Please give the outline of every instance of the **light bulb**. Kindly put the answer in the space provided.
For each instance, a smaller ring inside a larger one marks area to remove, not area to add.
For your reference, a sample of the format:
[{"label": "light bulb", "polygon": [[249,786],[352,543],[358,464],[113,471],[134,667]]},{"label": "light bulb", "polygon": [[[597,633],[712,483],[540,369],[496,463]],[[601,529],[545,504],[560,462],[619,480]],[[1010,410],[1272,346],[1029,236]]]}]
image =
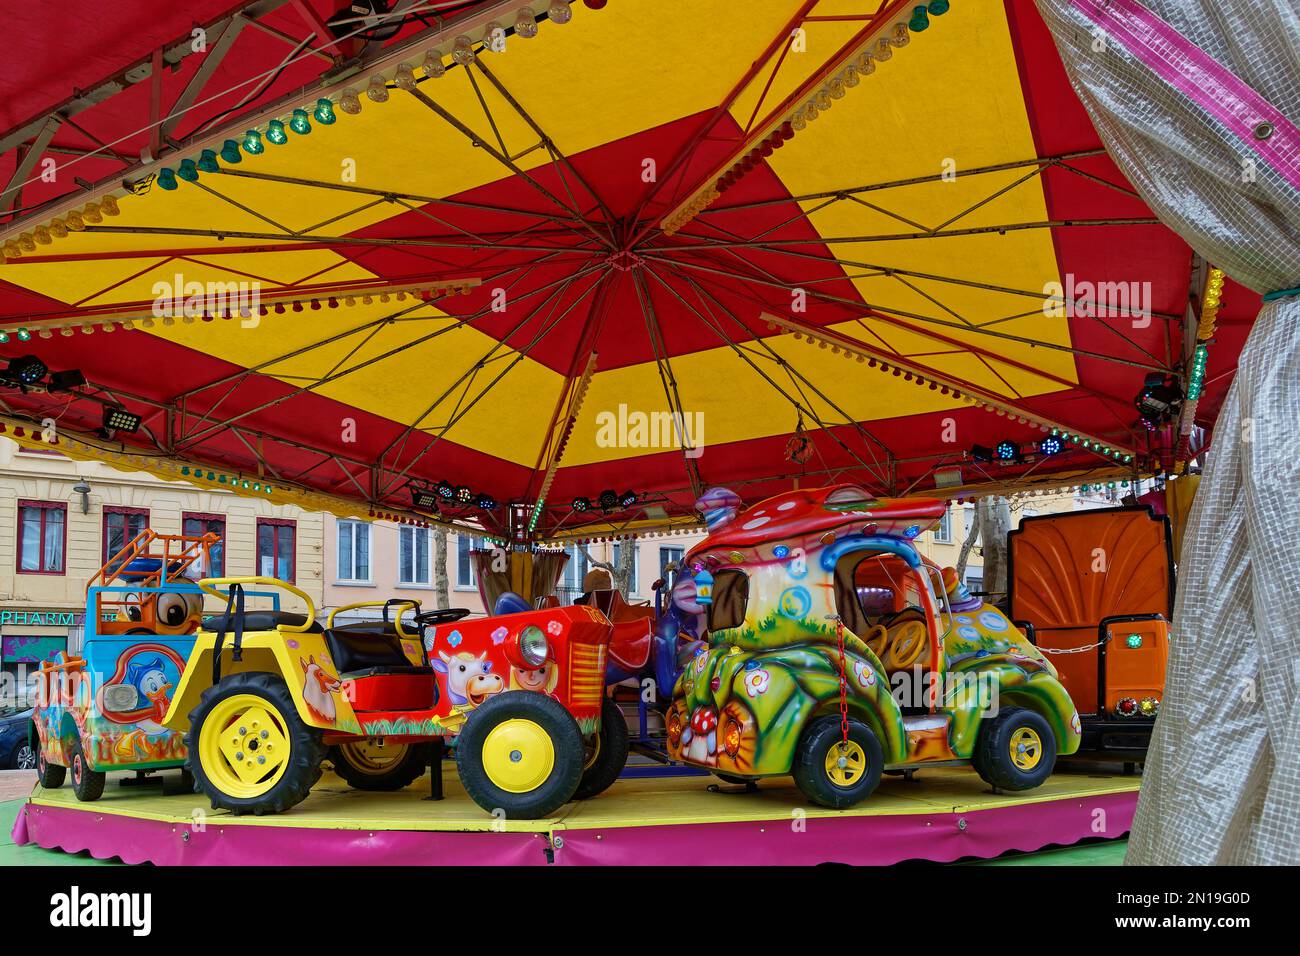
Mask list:
[{"label": "light bulb", "polygon": [[443,63],[441,52],[435,49],[431,49],[426,54],[422,62],[422,69],[426,76],[432,78],[437,78],[445,75],[445,67]]},{"label": "light bulb", "polygon": [[506,49],[506,30],[498,21],[491,21],[485,26],[484,44],[487,49],[495,53],[503,53]]},{"label": "light bulb", "polygon": [[522,8],[518,13],[514,25],[515,35],[520,38],[533,38],[538,34],[538,27],[536,18],[531,8]]},{"label": "light bulb", "polygon": [[572,12],[568,3],[563,0],[555,0],[548,9],[548,19],[552,22],[558,24],[566,24],[570,22],[572,18]]},{"label": "light bulb", "polygon": [[862,53],[858,58],[856,66],[857,72],[864,76],[872,74],[876,70],[876,66],[873,55],[868,51]]},{"label": "light bulb", "polygon": [[360,113],[362,108],[361,102],[355,90],[349,88],[344,90],[341,95],[339,101],[339,108],[344,112],[350,115],[356,115]]},{"label": "light bulb", "polygon": [[460,35],[455,40],[452,54],[452,58],[455,63],[462,65],[466,65],[474,59],[474,52],[470,38],[465,35]]},{"label": "light bulb", "polygon": [[371,79],[366,91],[367,97],[372,101],[378,103],[386,102],[389,98],[389,95],[386,82],[383,77],[379,75],[375,75]]},{"label": "light bulb", "polygon": [[414,90],[416,87],[416,80],[414,74],[413,67],[408,62],[402,62],[397,65],[394,81],[397,87],[404,90]]},{"label": "light bulb", "polygon": [[879,61],[885,61],[891,58],[893,54],[893,49],[888,39],[883,38],[878,41],[875,53],[875,59]]},{"label": "light bulb", "polygon": [[890,38],[890,42],[893,46],[901,48],[907,45],[910,41],[910,32],[906,23],[899,23],[894,28]]}]

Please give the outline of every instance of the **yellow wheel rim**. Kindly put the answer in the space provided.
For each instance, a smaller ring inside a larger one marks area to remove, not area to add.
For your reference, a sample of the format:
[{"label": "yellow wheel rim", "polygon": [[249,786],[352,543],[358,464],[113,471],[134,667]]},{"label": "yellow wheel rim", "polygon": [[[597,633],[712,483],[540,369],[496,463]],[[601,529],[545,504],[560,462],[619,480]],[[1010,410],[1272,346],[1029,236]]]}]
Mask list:
[{"label": "yellow wheel rim", "polygon": [[515,794],[531,792],[543,784],[553,769],[555,758],[554,744],[549,734],[538,724],[532,720],[517,718],[504,721],[489,732],[482,747],[482,763],[489,780],[502,790]]},{"label": "yellow wheel rim", "polygon": [[1013,732],[1009,745],[1010,756],[1013,764],[1022,771],[1031,771],[1041,762],[1043,749],[1041,738],[1035,730],[1027,727],[1020,727]]},{"label": "yellow wheel rim", "polygon": [[203,771],[212,785],[228,796],[238,798],[255,798],[271,790],[284,774],[291,754],[285,717],[272,703],[255,694],[238,694],[219,702],[203,721],[199,731],[198,749]]},{"label": "yellow wheel rim", "polygon": [[407,755],[410,745],[405,743],[382,745],[368,740],[351,742],[339,745],[339,749],[344,759],[356,770],[366,775],[379,776],[388,772]]},{"label": "yellow wheel rim", "polygon": [[824,766],[828,779],[837,786],[846,788],[852,786],[861,778],[867,767],[867,761],[865,751],[856,741],[834,743],[827,754]]}]

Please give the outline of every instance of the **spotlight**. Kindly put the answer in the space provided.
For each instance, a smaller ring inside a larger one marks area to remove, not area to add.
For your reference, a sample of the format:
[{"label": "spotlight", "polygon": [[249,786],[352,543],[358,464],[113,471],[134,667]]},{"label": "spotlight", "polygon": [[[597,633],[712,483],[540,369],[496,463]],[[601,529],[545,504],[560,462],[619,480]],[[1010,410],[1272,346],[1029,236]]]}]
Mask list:
[{"label": "spotlight", "polygon": [[454,501],[456,494],[456,488],[448,482],[444,480],[436,483],[435,489],[439,497],[445,501]]},{"label": "spotlight", "polygon": [[1017,444],[1009,440],[1002,440],[995,446],[994,453],[997,460],[1005,462],[1015,461],[1019,456],[1019,448]]},{"label": "spotlight", "polygon": [[624,492],[618,501],[622,508],[626,509],[630,508],[636,504],[638,500],[638,495],[634,492],[629,490]]},{"label": "spotlight", "polygon": [[1057,454],[1061,452],[1063,447],[1062,439],[1058,436],[1054,435],[1049,435],[1041,440],[1038,447],[1041,454],[1045,456],[1049,456]]},{"label": "spotlight", "polygon": [[48,388],[50,392],[63,391],[70,391],[74,388],[86,385],[87,381],[83,373],[79,370],[67,370],[50,373],[48,383]]},{"label": "spotlight", "polygon": [[413,484],[409,486],[414,507],[429,511],[438,511],[438,493],[433,489]]},{"label": "spotlight", "polygon": [[28,355],[9,360],[6,377],[11,379],[21,386],[29,386],[40,382],[48,372],[48,367],[44,362],[35,356]]},{"label": "spotlight", "polygon": [[580,496],[574,498],[572,502],[572,510],[578,513],[587,512],[591,507],[591,500],[585,497]]},{"label": "spotlight", "polygon": [[124,408],[116,406],[106,406],[104,410],[102,424],[105,431],[112,432],[124,432],[129,434],[137,431],[141,424],[142,420],[140,415],[130,412]]},{"label": "spotlight", "polygon": [[497,503],[493,497],[484,493],[480,493],[475,500],[475,505],[479,510],[488,511],[492,511],[496,509]]},{"label": "spotlight", "polygon": [[473,491],[467,486],[462,485],[457,487],[455,491],[456,500],[462,504],[469,504],[473,499]]},{"label": "spotlight", "polygon": [[985,463],[991,463],[994,458],[994,450],[982,445],[973,445],[970,450],[971,457],[975,461]]},{"label": "spotlight", "polygon": [[1134,403],[1143,421],[1151,425],[1157,425],[1172,418],[1177,412],[1183,401],[1183,394],[1172,376],[1168,376],[1156,372],[1147,374],[1142,389],[1135,398]]},{"label": "spotlight", "polygon": [[598,503],[603,512],[609,513],[618,510],[619,500],[617,493],[608,489],[601,492],[598,497]]}]

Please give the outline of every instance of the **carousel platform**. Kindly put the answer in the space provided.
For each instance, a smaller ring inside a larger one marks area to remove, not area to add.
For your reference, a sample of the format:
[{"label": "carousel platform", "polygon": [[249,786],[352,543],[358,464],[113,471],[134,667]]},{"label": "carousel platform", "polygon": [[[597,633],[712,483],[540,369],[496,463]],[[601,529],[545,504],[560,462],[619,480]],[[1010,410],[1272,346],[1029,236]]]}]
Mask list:
[{"label": "carousel platform", "polygon": [[495,821],[463,794],[452,765],[444,766],[445,800],[430,802],[428,778],[394,794],[354,792],[328,771],[306,802],[284,814],[259,818],[211,811],[200,794],[164,794],[163,781],[120,787],[112,774],[100,801],[80,804],[67,785],[57,790],[37,789],[22,807],[13,829],[14,842],[136,863],[167,865],[496,865],[891,864],[912,860],[947,862],[1076,843],[1087,838],[1124,836],[1131,824],[1140,777],[1061,771],[1040,788],[1025,794],[995,794],[968,768],[933,768],[909,780],[887,776],[872,799],[850,811],[836,812],[808,806],[788,777],[764,782],[755,790],[725,785],[705,776],[624,778],[597,799],[568,805],[548,820]]}]

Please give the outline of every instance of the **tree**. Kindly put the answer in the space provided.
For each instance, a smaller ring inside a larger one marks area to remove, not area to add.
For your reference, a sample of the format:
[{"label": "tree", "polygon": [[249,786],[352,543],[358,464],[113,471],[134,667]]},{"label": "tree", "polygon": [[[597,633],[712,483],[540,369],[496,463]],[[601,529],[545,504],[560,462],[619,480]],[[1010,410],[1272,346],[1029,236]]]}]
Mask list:
[{"label": "tree", "polygon": [[437,609],[446,609],[450,607],[448,564],[448,533],[445,527],[435,526],[433,530],[434,572],[434,601]]},{"label": "tree", "polygon": [[983,591],[1001,595],[1007,593],[1007,536],[1011,528],[1011,519],[1009,501],[1004,496],[987,496],[976,500],[976,514],[984,561]]},{"label": "tree", "polygon": [[980,524],[977,516],[972,509],[966,531],[966,537],[961,547],[958,560],[955,569],[958,581],[964,582],[969,558],[979,538]]}]

